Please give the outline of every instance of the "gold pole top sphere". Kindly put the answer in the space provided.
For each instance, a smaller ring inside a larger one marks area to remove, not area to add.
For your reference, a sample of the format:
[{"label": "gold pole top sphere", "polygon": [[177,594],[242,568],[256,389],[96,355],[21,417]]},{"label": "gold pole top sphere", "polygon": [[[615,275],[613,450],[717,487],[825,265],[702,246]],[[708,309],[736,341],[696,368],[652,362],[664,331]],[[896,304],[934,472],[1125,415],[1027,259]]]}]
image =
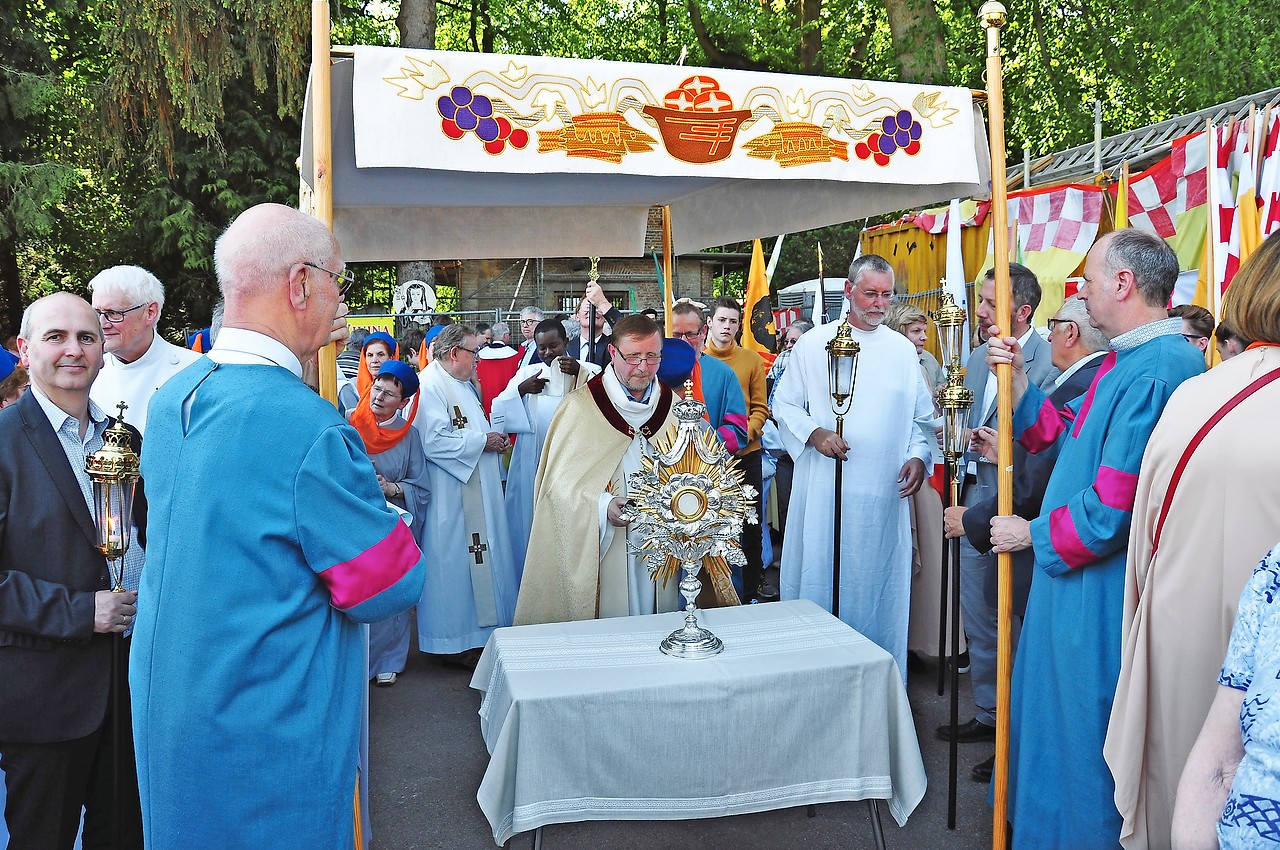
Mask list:
[{"label": "gold pole top sphere", "polygon": [[993,28],[998,29],[1005,25],[1007,17],[1005,5],[995,0],[990,0],[980,7],[979,16],[982,27],[989,29]]}]

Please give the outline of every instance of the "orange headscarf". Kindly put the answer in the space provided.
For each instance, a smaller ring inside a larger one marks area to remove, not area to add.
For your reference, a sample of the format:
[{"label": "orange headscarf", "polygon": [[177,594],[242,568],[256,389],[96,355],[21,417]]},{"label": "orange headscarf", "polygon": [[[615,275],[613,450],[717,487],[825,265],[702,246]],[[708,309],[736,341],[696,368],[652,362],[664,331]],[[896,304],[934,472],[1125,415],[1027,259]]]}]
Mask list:
[{"label": "orange headscarf", "polygon": [[[366,391],[362,394],[358,403],[349,416],[349,422],[360,434],[369,454],[379,454],[393,448],[412,432],[412,423],[415,418],[421,393],[419,389],[410,405],[405,424],[400,427],[382,427],[370,406],[370,392]],[[406,379],[388,370],[387,375],[395,378],[401,384],[402,392],[409,390],[404,383]],[[399,368],[412,376],[411,367],[400,363]]]},{"label": "orange headscarf", "polygon": [[381,332],[376,332],[369,335],[362,345],[356,381],[356,387],[359,395],[362,399],[367,396],[375,377],[369,370],[365,360],[364,354],[370,344],[377,342],[387,347],[390,353],[389,360],[395,360],[399,359],[398,343],[388,334]]}]

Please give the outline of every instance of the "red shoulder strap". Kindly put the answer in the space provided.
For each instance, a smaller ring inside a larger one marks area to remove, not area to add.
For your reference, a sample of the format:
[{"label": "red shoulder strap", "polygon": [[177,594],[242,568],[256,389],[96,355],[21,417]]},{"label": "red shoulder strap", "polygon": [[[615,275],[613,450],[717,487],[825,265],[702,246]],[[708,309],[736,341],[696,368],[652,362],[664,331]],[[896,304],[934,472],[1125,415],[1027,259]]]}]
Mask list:
[{"label": "red shoulder strap", "polygon": [[1276,368],[1253,381],[1230,399],[1202,425],[1184,450],[1175,467],[1161,508],[1153,538],[1152,558],[1158,549],[1164,525],[1175,493],[1190,458],[1209,433],[1227,414],[1255,392],[1267,385],[1280,378],[1280,368]]}]

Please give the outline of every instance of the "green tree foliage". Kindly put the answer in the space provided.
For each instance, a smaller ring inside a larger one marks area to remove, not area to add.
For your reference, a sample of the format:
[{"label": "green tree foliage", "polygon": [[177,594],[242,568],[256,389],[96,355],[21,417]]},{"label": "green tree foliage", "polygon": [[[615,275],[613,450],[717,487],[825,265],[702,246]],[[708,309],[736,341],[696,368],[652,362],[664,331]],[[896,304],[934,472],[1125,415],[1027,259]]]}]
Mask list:
[{"label": "green tree foliage", "polygon": [[25,300],[20,284],[20,259],[26,247],[48,239],[55,231],[59,213],[68,198],[90,180],[89,174],[75,163],[79,152],[72,135],[73,122],[69,117],[76,102],[76,84],[60,73],[78,63],[78,13],[75,3],[50,0],[42,3],[5,4],[0,10],[0,117],[0,321],[8,333],[16,333]]}]

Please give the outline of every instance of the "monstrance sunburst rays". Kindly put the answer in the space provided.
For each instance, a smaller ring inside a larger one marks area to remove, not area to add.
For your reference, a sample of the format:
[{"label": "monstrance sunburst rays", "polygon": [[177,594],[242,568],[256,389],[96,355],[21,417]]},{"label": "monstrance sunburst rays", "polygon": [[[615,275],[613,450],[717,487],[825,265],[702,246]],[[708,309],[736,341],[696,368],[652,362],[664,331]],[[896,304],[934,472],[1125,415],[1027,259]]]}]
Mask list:
[{"label": "monstrance sunburst rays", "polygon": [[686,601],[686,626],[663,641],[663,651],[681,657],[702,657],[719,652],[722,646],[718,638],[696,625],[694,600],[702,587],[697,578],[698,565],[704,564],[719,596],[732,587],[729,564],[746,564],[739,542],[744,522],[757,523],[755,488],[745,483],[741,470],[715,432],[704,426],[705,405],[692,398],[692,385],[686,382],[686,397],[673,407],[679,423],[654,441],[655,454],[644,456],[640,469],[628,478],[628,508],[632,530],[641,542],[632,546],[654,578],[664,584],[682,568],[685,573],[679,588]]}]

